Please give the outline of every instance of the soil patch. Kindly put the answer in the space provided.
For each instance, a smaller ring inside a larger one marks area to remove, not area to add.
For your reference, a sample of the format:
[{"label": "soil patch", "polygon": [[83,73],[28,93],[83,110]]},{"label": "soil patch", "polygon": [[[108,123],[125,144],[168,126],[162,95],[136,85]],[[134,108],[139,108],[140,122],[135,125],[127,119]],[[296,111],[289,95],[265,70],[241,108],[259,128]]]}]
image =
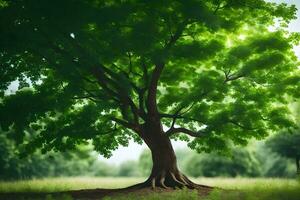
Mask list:
[{"label": "soil patch", "polygon": [[[62,196],[71,196],[75,200],[98,200],[102,199],[107,196],[113,197],[114,196],[137,196],[137,197],[150,195],[154,193],[172,193],[181,189],[175,189],[171,188],[167,189],[158,187],[154,189],[149,187],[143,188],[137,188],[133,186],[128,188],[116,189],[90,189],[71,191],[52,193],[35,193],[31,192],[13,193],[4,193],[0,194],[0,200],[18,200],[20,199],[25,200],[29,199],[36,200],[40,200],[48,198],[51,199],[61,199]],[[209,194],[214,188],[206,186],[199,186],[193,190],[196,190],[199,196],[205,196]]]}]

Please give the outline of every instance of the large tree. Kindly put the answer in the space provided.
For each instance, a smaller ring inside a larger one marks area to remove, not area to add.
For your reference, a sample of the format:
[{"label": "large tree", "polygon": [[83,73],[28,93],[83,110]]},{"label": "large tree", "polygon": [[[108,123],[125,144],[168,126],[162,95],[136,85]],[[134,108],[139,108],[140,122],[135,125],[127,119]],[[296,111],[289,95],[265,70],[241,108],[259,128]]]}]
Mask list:
[{"label": "large tree", "polygon": [[[144,141],[150,149],[152,154],[153,166],[150,177],[141,186],[180,187],[185,185],[189,187],[196,186],[177,168],[176,159],[170,139],[178,139],[186,141],[189,147],[199,152],[212,150],[224,152],[233,144],[246,144],[249,138],[263,138],[273,131],[295,126],[287,107],[287,97],[300,97],[298,62],[292,49],[299,39],[297,34],[288,33],[284,27],[295,17],[296,7],[283,4],[268,3],[262,0],[150,0],[88,0],[45,0],[41,1],[27,0],[2,0],[0,12],[0,81],[1,95],[0,122],[3,130],[9,129],[14,132],[13,136],[21,145],[24,137],[30,137],[31,141],[25,145],[28,152],[40,147],[43,151],[56,150],[63,151],[90,140],[101,154],[108,157],[120,145],[127,145],[130,138],[139,143]],[[14,93],[6,92],[10,84],[16,80],[19,84],[19,90]]]}]

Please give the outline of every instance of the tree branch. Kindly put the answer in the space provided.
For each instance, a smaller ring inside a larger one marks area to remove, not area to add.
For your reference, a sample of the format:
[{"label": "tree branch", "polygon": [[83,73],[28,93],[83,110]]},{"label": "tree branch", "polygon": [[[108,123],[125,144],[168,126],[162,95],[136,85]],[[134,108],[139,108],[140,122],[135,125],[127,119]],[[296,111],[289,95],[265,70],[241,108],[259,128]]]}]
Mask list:
[{"label": "tree branch", "polygon": [[130,52],[127,52],[127,54],[129,61],[129,73],[131,73],[133,69],[132,63],[131,54]]},{"label": "tree branch", "polygon": [[[122,119],[114,118],[110,119],[127,128],[129,128],[137,132],[138,132],[139,128],[138,118],[139,114],[138,110],[134,103],[131,99],[129,95],[124,92],[125,91],[122,87],[122,83],[120,84],[112,79],[114,75],[112,71],[100,63],[96,64],[90,63],[88,58],[86,64],[90,65],[90,69],[89,73],[90,73],[96,78],[97,82],[100,86],[111,98],[117,102],[121,102],[130,106],[131,109],[134,116],[134,123],[129,122]],[[40,30],[40,32],[44,37],[47,43],[48,48],[52,50],[60,56],[70,59],[71,62],[75,64],[75,70],[77,70],[76,66],[84,68],[80,62],[74,60],[74,57],[69,52],[55,44],[46,32]],[[89,56],[86,51],[74,40],[69,38],[66,34],[62,33],[62,35],[66,36],[73,45],[83,55]],[[92,101],[96,102],[95,97],[87,91],[88,95],[74,97],[74,99],[85,98],[89,99]],[[52,61],[51,56],[41,55],[46,58],[48,62],[52,62],[53,65],[59,69],[59,65]],[[95,83],[84,76],[83,80],[84,80],[90,83]],[[33,50],[35,53],[36,51],[34,48]],[[99,67],[93,67],[97,65]],[[40,54],[39,52],[36,53]]]},{"label": "tree branch", "polygon": [[[173,129],[176,122],[176,119],[181,116],[178,114],[180,113],[182,109],[184,109],[185,106],[181,106],[173,115],[173,120],[171,126],[169,130]],[[185,112],[188,112],[189,108],[188,110]],[[184,114],[183,112],[181,115]]]},{"label": "tree branch", "polygon": [[193,137],[203,137],[205,134],[206,133],[202,131],[198,131],[196,132],[185,128],[179,127],[181,128],[173,128],[167,131],[166,134],[166,135],[170,137],[171,136],[177,133],[183,133]]},{"label": "tree branch", "polygon": [[[135,84],[131,81],[130,80],[129,72],[128,74],[127,72],[123,70],[115,64],[112,65],[112,66],[119,70],[122,74],[123,72],[123,74],[127,79],[130,84],[135,91],[136,91],[137,93],[140,88]],[[139,76],[141,75],[139,74],[138,74]]]},{"label": "tree branch", "polygon": [[[138,122],[139,112],[136,106],[128,94],[126,94],[124,90],[117,82],[112,80],[113,79],[106,79],[105,73],[102,69],[107,70],[105,71],[111,74],[109,75],[113,75],[111,71],[105,67],[103,66],[101,67],[99,67],[97,71],[93,73],[98,77],[98,79],[101,86],[110,93],[111,93],[112,96],[116,96],[119,97],[120,101],[121,102],[125,105],[129,105],[131,109],[134,116],[134,120],[137,126]],[[108,82],[109,82],[114,85],[117,90],[117,92],[114,91],[108,87]]]},{"label": "tree branch", "polygon": [[139,132],[139,126],[137,126],[137,125],[126,121],[115,117],[111,117],[110,119],[115,122],[123,126],[124,127],[131,129],[137,132]]},{"label": "tree branch", "polygon": [[[124,97],[119,94],[123,93],[123,89],[117,88],[117,91],[114,91],[110,86],[109,88],[109,83],[112,83],[118,86],[120,85],[118,84],[107,76],[106,77],[105,72],[109,72],[112,76],[112,72],[102,64],[98,64],[98,68],[92,68],[91,73],[95,76],[98,81],[98,84],[111,96],[114,101],[117,96],[119,100],[120,101],[124,101],[124,99]],[[48,43],[50,47],[51,48],[57,53],[63,56],[64,57],[69,57],[75,65],[80,65],[79,62],[75,62],[72,55],[68,52],[63,49],[59,48],[59,47],[52,43],[48,36],[44,31],[40,30],[40,33],[44,36]],[[62,36],[65,36],[81,54],[89,57],[89,56],[85,51],[75,40],[70,38],[67,34],[60,32]],[[129,96],[127,97],[129,98],[126,98],[125,97],[126,101],[131,100]],[[88,63],[92,66],[95,64],[93,64]]]},{"label": "tree branch", "polygon": [[230,70],[227,72],[224,71],[225,78],[224,83],[231,82],[229,81],[237,80],[237,79],[245,77],[245,74],[240,73],[242,74],[233,73],[235,74],[230,74]]},{"label": "tree branch", "polygon": [[176,115],[174,114],[160,113],[160,117],[165,118],[172,118],[176,117],[178,119],[185,119],[201,123],[201,124],[205,124],[203,122],[198,119],[184,116],[180,115],[181,114]]},{"label": "tree branch", "polygon": [[145,120],[146,118],[146,114],[147,116],[144,106],[144,97],[146,89],[141,89],[138,91],[139,105],[139,110],[140,116]]},{"label": "tree branch", "polygon": [[151,80],[150,81],[150,85],[148,91],[148,96],[146,104],[147,104],[147,109],[150,115],[157,115],[158,112],[157,107],[156,97],[157,91],[158,82],[161,74],[164,67],[164,63],[158,63],[155,68],[152,74]]},{"label": "tree branch", "polygon": [[229,6],[229,3],[222,5],[221,4],[220,0],[219,2],[218,0],[217,5],[213,13],[216,14],[217,12],[218,11],[225,8],[225,7]]},{"label": "tree branch", "polygon": [[252,131],[257,130],[255,128],[249,127],[244,126],[235,121],[231,120],[229,120],[228,123],[230,123],[239,127],[242,129]]},{"label": "tree branch", "polygon": [[[151,77],[150,84],[148,92],[147,104],[147,108],[150,115],[158,115],[157,105],[156,98],[157,88],[160,77],[165,66],[165,63],[162,61],[160,61],[156,63]],[[184,20],[178,27],[177,30],[174,35],[170,38],[169,42],[165,45],[164,50],[165,52],[169,50],[175,43],[180,37],[184,29],[187,24],[188,20]]]},{"label": "tree branch", "polygon": [[149,83],[148,71],[144,58],[142,58],[141,61],[141,65],[143,73],[143,77],[145,84],[145,88],[147,88]]}]

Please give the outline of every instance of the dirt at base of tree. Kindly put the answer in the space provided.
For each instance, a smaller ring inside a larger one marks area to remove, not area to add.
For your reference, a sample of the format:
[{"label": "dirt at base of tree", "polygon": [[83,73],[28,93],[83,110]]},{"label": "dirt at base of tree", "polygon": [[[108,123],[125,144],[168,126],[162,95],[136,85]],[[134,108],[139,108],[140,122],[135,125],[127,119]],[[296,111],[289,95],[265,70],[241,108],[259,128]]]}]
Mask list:
[{"label": "dirt at base of tree", "polygon": [[[0,200],[20,200],[18,199],[27,200],[31,199],[34,200],[39,200],[44,199],[48,196],[53,197],[49,199],[56,199],[55,197],[67,196],[71,196],[75,200],[95,200],[102,199],[107,196],[111,197],[124,196],[134,196],[138,197],[150,195],[154,193],[172,193],[181,189],[171,189],[173,188],[168,189],[160,188],[158,187],[154,189],[150,188],[151,187],[136,189],[138,188],[132,188],[128,188],[116,189],[88,189],[82,190],[70,191],[55,193],[35,193],[31,192],[25,193],[12,193],[0,194]],[[206,186],[199,186],[193,190],[197,190],[199,197],[207,196],[214,188]],[[57,198],[60,199],[62,198]]]}]

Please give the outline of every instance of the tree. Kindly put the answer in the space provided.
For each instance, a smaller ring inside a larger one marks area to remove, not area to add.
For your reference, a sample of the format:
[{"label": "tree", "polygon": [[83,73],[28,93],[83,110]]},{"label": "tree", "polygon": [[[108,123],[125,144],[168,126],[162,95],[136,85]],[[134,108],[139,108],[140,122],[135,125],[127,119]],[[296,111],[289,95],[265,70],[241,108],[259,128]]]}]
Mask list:
[{"label": "tree", "polygon": [[[229,143],[246,144],[249,138],[263,138],[275,130],[294,126],[286,105],[286,96],[299,97],[299,72],[297,68],[298,62],[291,47],[299,41],[299,36],[294,33],[288,33],[285,28],[289,21],[295,18],[296,7],[283,4],[268,3],[262,0],[211,0],[207,1],[193,0],[168,0],[164,1],[128,0],[89,1],[81,0],[46,0],[39,2],[32,0],[5,0],[0,11],[1,36],[0,45],[1,81],[2,101],[0,111],[1,128],[14,130],[13,136],[21,144],[25,135],[32,134],[33,140],[26,145],[28,152],[40,147],[43,151],[71,149],[87,140],[92,140],[96,150],[108,158],[119,145],[127,145],[130,138],[140,143],[144,141],[151,150],[153,165],[149,179],[136,187],[183,187],[196,187],[197,186],[179,171],[170,139],[178,139],[187,141],[189,147],[198,151],[226,151]],[[6,92],[9,85],[16,80],[19,84],[19,90],[13,94]],[[279,21],[279,26],[274,32],[268,28]]]},{"label": "tree", "polygon": [[299,130],[296,130],[293,134],[284,132],[276,135],[271,138],[267,141],[267,146],[273,151],[284,157],[288,158],[293,159],[295,160],[297,173],[298,174],[300,175],[300,134]]},{"label": "tree", "polygon": [[141,175],[147,177],[145,176],[149,176],[151,172],[152,164],[151,159],[151,155],[150,151],[146,150],[144,150],[139,157],[138,161],[139,165],[139,170]]},{"label": "tree", "polygon": [[140,172],[138,168],[138,162],[133,160],[128,160],[130,161],[126,161],[120,164],[119,167],[118,176],[128,177],[132,176],[130,177],[136,177],[140,176]]},{"label": "tree", "polygon": [[261,174],[261,176],[266,177],[272,177],[279,178],[277,177],[287,178],[291,178],[295,176],[294,169],[293,171],[294,162],[291,162],[291,160],[281,156],[274,152],[267,146],[266,141],[259,141],[261,142],[256,142],[251,148],[253,153],[253,151],[254,151],[253,155],[259,163]]},{"label": "tree", "polygon": [[226,177],[235,177],[239,176],[250,177],[256,177],[260,175],[260,167],[257,160],[251,152],[245,149],[234,149],[231,158],[226,157],[221,155],[213,154],[204,154],[201,156],[191,156],[188,161],[189,164],[186,165],[186,170],[188,174],[198,178],[200,176],[211,177],[221,176]]},{"label": "tree", "polygon": [[[43,155],[38,151],[26,157],[21,158],[18,156],[19,150],[12,139],[8,138],[8,132],[1,132],[0,137],[0,180],[12,180],[34,178],[38,178],[58,176],[80,176],[89,174],[98,175],[100,170],[102,175],[110,175],[108,171],[107,173],[104,168],[100,169],[102,165],[98,162],[96,155],[91,155],[91,147],[85,146],[80,146],[75,150],[64,152],[50,152],[49,151],[47,155]],[[97,170],[94,170],[91,165],[98,163]],[[111,170],[112,168],[106,167]]]}]

